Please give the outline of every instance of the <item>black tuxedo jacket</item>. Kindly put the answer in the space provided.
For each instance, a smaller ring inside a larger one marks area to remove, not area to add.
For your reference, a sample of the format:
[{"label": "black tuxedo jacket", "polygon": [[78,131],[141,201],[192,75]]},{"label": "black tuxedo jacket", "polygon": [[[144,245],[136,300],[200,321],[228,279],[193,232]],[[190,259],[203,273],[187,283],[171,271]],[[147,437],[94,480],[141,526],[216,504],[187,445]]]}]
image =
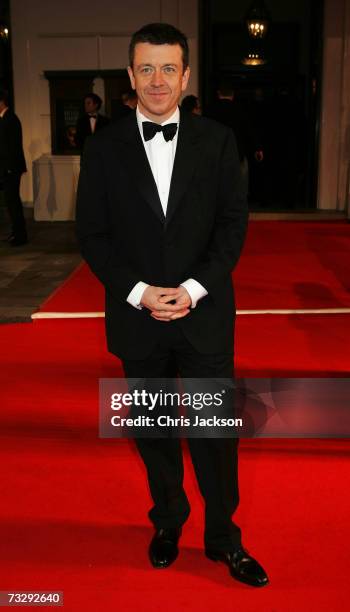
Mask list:
[{"label": "black tuxedo jacket", "polygon": [[26,171],[26,166],[22,142],[22,130],[20,121],[15,113],[8,109],[2,118],[0,118],[0,173],[3,178],[9,172],[19,174],[21,174]]},{"label": "black tuxedo jacket", "polygon": [[[91,127],[90,118],[88,114],[83,114],[78,120],[76,126],[76,131],[75,140],[77,145],[80,150],[83,150],[85,142],[87,137],[92,135]],[[94,135],[98,131],[105,127],[110,123],[109,118],[101,114],[97,113]]]},{"label": "black tuxedo jacket", "polygon": [[[203,353],[231,352],[233,348],[233,325],[235,311],[231,272],[238,260],[244,240],[248,215],[246,202],[242,194],[239,162],[236,144],[231,130],[213,121],[181,111],[179,131],[166,217],[163,213],[157,189],[141,138],[134,111],[87,142],[79,183],[77,205],[77,228],[83,256],[106,289],[106,330],[109,350],[124,359],[143,359],[151,352],[166,325],[179,324],[187,338],[197,350]],[[139,310],[127,303],[126,298],[137,282],[141,280],[154,286],[175,287],[188,278],[193,278],[203,285],[208,293],[186,317],[169,323],[154,320],[146,308]]]}]

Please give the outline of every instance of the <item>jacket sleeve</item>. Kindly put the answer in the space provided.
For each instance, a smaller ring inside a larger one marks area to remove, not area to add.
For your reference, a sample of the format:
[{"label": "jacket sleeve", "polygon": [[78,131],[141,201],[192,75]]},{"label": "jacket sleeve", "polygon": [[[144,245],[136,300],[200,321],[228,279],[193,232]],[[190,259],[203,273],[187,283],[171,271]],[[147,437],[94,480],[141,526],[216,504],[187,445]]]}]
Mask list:
[{"label": "jacket sleeve", "polygon": [[106,180],[101,153],[93,138],[87,144],[84,150],[84,157],[79,179],[77,198],[77,209],[76,214],[77,232],[82,254],[93,272],[115,299],[125,301],[131,290],[140,279],[139,274],[126,264],[125,257],[120,253],[116,239],[112,238],[111,228],[109,219]]},{"label": "jacket sleeve", "polygon": [[8,170],[15,172],[18,171],[23,171],[25,167],[25,163],[22,159],[23,155],[22,130],[20,121],[16,115],[12,114],[11,118],[11,122],[9,126],[8,149]]},{"label": "jacket sleeve", "polygon": [[223,147],[220,165],[219,176],[217,210],[213,232],[206,253],[191,272],[191,276],[201,284],[210,293],[215,293],[216,286],[229,277],[239,259],[246,233],[248,218],[248,210],[245,187],[241,171],[235,138],[231,130],[227,130],[227,136]]},{"label": "jacket sleeve", "polygon": [[85,137],[84,130],[83,118],[79,117],[76,124],[76,128],[75,141],[78,148],[78,149],[82,150],[83,149]]}]

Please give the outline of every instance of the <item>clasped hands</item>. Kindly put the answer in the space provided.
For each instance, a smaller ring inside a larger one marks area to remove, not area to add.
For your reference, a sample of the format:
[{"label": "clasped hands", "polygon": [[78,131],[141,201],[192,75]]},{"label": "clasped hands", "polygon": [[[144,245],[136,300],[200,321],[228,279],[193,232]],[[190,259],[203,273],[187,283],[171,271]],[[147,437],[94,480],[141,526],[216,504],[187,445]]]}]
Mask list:
[{"label": "clasped hands", "polygon": [[192,301],[188,291],[182,286],[175,288],[168,288],[152,286],[148,286],[142,295],[141,304],[150,310],[150,315],[154,318],[161,321],[170,321],[184,317],[189,314]]}]

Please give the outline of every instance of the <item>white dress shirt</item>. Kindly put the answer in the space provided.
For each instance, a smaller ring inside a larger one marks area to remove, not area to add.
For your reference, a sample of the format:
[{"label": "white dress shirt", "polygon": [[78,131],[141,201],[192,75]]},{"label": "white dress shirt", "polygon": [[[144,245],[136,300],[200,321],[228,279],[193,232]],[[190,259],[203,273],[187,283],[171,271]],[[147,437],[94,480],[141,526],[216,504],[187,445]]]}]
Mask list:
[{"label": "white dress shirt", "polygon": [[[136,112],[136,116],[139,129],[145,150],[153,175],[158,191],[159,196],[164,213],[166,215],[171,180],[176,150],[178,135],[178,130],[172,140],[166,141],[162,132],[158,132],[152,139],[145,141],[143,136],[142,123],[151,120],[143,115],[137,106]],[[195,309],[198,300],[207,295],[207,292],[203,286],[194,279],[188,279],[180,284],[186,288],[191,298],[192,303],[191,307]],[[149,285],[141,281],[135,285],[126,300],[133,306],[140,309],[143,307],[140,304],[144,291]],[[173,115],[161,124],[175,123],[179,124],[180,117],[179,108],[177,108]]]},{"label": "white dress shirt", "polygon": [[96,126],[97,116],[95,117],[90,115],[89,118],[91,130],[92,134],[94,134]]}]

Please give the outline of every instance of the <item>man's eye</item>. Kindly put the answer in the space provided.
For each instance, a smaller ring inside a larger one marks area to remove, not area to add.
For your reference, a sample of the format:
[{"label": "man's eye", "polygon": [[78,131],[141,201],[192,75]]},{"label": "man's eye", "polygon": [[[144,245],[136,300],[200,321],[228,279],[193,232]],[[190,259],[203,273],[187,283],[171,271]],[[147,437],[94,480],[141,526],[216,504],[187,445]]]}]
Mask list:
[{"label": "man's eye", "polygon": [[147,74],[151,73],[152,70],[151,67],[145,67],[142,69],[142,73]]},{"label": "man's eye", "polygon": [[172,66],[168,66],[164,68],[164,71],[168,73],[176,72],[175,71],[175,70]]}]

